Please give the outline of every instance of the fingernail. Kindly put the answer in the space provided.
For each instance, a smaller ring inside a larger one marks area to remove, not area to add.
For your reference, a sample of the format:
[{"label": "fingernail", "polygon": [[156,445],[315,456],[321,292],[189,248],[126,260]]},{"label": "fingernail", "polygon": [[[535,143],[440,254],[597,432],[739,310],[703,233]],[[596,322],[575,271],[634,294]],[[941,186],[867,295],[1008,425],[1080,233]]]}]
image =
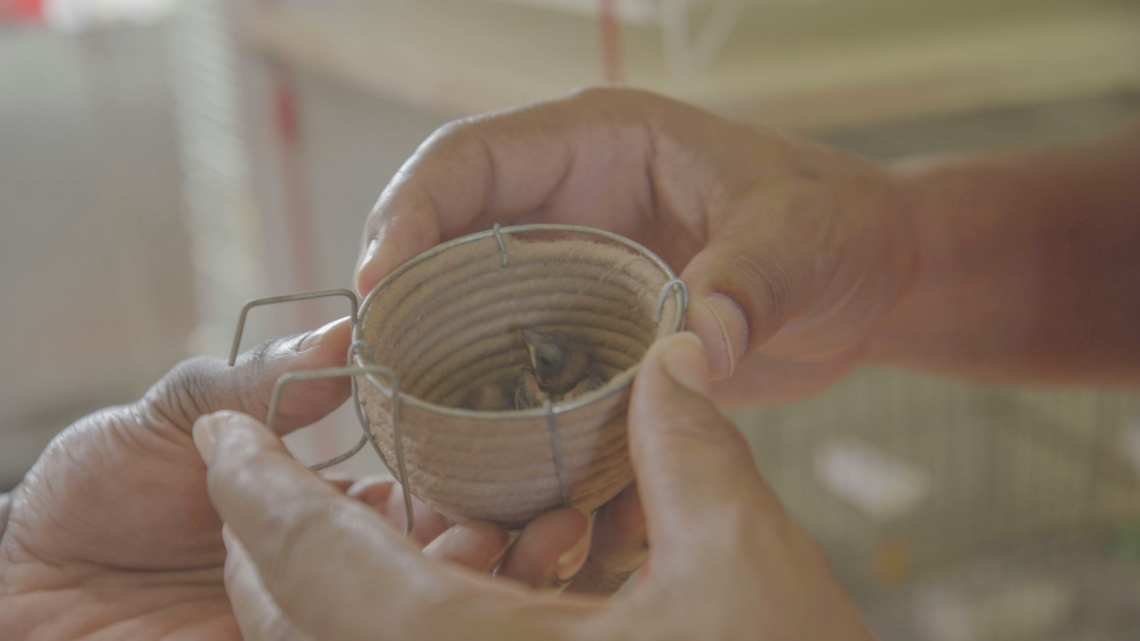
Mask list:
[{"label": "fingernail", "polygon": [[710,393],[709,388],[708,360],[701,340],[692,332],[682,332],[665,338],[660,348],[660,357],[667,372],[677,383],[693,391],[706,396]]},{"label": "fingernail", "polygon": [[369,242],[358,263],[357,267],[357,271],[359,271],[373,260],[378,250],[380,243],[379,238],[372,238]]},{"label": "fingernail", "polygon": [[556,562],[555,573],[559,582],[565,583],[572,579],[585,562],[588,556],[591,543],[593,523],[593,517],[591,516],[582,535],[569,550],[560,555]]},{"label": "fingernail", "polygon": [[510,548],[513,541],[512,536],[507,536],[503,546],[499,552],[487,562],[484,568],[484,572],[490,572],[499,566]]},{"label": "fingernail", "polygon": [[232,532],[231,527],[227,524],[223,524],[222,535],[224,545],[227,551],[231,550],[236,539]]},{"label": "fingernail", "polygon": [[379,238],[373,238],[369,242],[362,254],[356,268],[356,283],[358,292],[362,297],[369,292],[364,291],[364,277],[366,273],[371,271],[371,264],[375,259],[380,246],[380,242]]},{"label": "fingernail", "polygon": [[218,436],[219,422],[213,415],[206,415],[199,418],[195,423],[192,430],[192,437],[203,461],[209,462],[212,456]]},{"label": "fingernail", "polygon": [[334,321],[333,321],[311,332],[305,336],[298,346],[298,351],[306,351],[319,345],[332,329],[345,322],[349,317],[345,317]]},{"label": "fingernail", "polygon": [[747,318],[742,309],[736,302],[724,295],[714,294],[693,303],[689,317],[691,330],[696,333],[704,340],[708,351],[709,373],[713,380],[721,380],[732,375],[739,360],[743,356],[748,340],[748,329]]}]

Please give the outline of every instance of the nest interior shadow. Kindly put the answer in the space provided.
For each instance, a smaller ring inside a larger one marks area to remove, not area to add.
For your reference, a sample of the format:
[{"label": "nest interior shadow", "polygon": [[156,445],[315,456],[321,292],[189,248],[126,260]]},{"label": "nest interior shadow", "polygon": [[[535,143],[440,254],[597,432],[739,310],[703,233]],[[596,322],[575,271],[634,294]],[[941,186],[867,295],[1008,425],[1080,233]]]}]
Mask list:
[{"label": "nest interior shadow", "polygon": [[[373,362],[391,367],[400,378],[400,430],[411,492],[450,518],[485,519],[516,527],[563,503],[584,511],[596,509],[633,480],[626,448],[625,413],[637,364],[654,340],[680,329],[682,297],[666,296],[659,322],[654,319],[663,288],[674,276],[662,261],[638,246],[579,234],[503,231],[501,250],[494,234],[451,242],[406,264],[378,286],[361,307],[358,335],[371,346]],[[551,418],[543,409],[484,412],[461,409],[472,388],[489,384],[512,390],[529,356],[519,330],[563,331],[581,343],[594,367],[609,381],[601,388],[554,405]],[[396,470],[390,389],[358,378],[359,399],[384,462]]]}]

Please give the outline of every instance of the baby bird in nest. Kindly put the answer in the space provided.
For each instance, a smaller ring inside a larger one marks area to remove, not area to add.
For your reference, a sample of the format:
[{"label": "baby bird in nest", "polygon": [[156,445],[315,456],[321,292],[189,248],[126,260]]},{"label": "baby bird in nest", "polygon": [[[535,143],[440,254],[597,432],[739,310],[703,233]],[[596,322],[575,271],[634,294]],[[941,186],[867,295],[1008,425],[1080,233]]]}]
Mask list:
[{"label": "baby bird in nest", "polygon": [[528,351],[529,363],[521,372],[514,398],[515,409],[541,408],[548,397],[553,402],[572,398],[605,385],[606,378],[598,372],[591,362],[587,350],[577,339],[561,331],[542,332],[534,330],[520,330]]},{"label": "baby bird in nest", "polygon": [[467,409],[482,411],[499,411],[514,409],[513,398],[509,397],[500,386],[493,383],[489,383],[469,390],[464,406]]}]

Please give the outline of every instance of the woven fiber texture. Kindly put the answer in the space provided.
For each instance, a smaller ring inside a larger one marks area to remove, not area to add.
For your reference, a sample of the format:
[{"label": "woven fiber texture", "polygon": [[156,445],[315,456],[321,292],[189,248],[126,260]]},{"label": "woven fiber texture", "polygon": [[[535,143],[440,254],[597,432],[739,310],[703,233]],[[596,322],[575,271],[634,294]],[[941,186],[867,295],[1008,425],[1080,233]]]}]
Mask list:
[{"label": "woven fiber texture", "polygon": [[[509,263],[506,267],[493,236],[447,248],[385,281],[361,310],[360,334],[371,345],[373,362],[389,366],[400,376],[403,446],[411,492],[441,513],[456,519],[487,519],[514,528],[565,502],[555,463],[554,448],[561,450],[563,481],[572,507],[588,512],[604,504],[632,480],[627,451],[625,414],[635,367],[651,343],[671,331],[679,311],[674,296],[667,297],[660,324],[653,320],[661,289],[671,277],[648,258],[616,244],[576,239],[539,240],[503,235]],[[564,331],[583,343],[594,366],[610,379],[606,386],[579,399],[592,401],[564,412],[567,402],[556,405],[557,445],[552,443],[549,421],[541,410],[486,412],[459,411],[472,388],[491,383],[512,391],[528,358],[519,330]],[[396,463],[389,396],[362,378],[358,380],[360,400],[386,464],[395,471]]]}]

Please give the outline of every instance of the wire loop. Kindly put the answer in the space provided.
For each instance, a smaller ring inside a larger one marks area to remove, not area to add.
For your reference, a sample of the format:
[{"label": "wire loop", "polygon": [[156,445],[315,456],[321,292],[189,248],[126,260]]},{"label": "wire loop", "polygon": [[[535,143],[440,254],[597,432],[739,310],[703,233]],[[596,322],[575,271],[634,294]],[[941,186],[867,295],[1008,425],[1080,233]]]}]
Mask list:
[{"label": "wire loop", "polygon": [[678,310],[679,316],[683,317],[687,311],[689,303],[689,295],[687,285],[680,278],[675,278],[666,282],[661,291],[658,301],[655,314],[655,324],[659,324],[661,319],[665,302],[669,293],[672,289],[677,288],[679,298],[678,303],[679,307]]}]

